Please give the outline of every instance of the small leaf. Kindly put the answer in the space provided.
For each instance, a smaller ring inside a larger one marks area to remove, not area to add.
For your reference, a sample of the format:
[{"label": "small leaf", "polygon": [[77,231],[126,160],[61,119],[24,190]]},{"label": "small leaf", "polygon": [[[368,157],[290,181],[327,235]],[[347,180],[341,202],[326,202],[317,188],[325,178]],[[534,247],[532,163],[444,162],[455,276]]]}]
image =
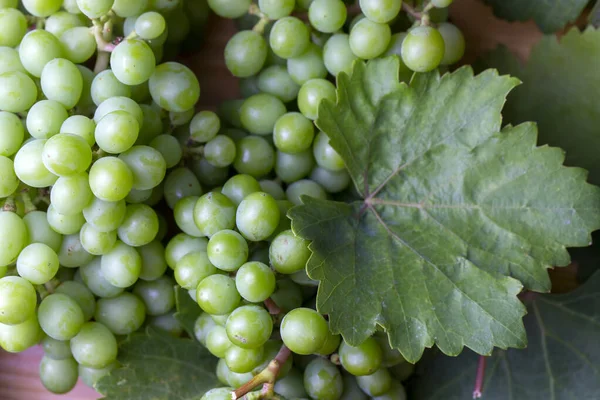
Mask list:
[{"label": "small leaf", "polygon": [[[539,295],[527,303],[529,312],[524,321],[528,334],[528,348],[524,350],[495,351],[493,356],[487,360],[482,400],[530,399],[600,399],[600,347],[597,342],[600,335],[600,273],[596,273],[586,284],[575,291],[564,295]],[[461,400],[471,398],[475,380],[478,356],[471,352],[465,352],[455,359],[441,355],[425,358],[411,387],[412,400]]]},{"label": "small leaf", "polygon": [[194,340],[188,339],[176,338],[160,332],[149,329],[144,333],[137,333],[132,335],[121,344],[118,357],[121,367],[113,371],[97,383],[96,388],[108,400],[199,400],[205,392],[219,385],[215,372],[217,360],[205,349]]},{"label": "small leaf", "polygon": [[504,112],[505,120],[514,124],[530,120],[536,121],[540,128],[539,143],[562,147],[566,152],[566,164],[585,168],[590,171],[590,182],[600,185],[600,158],[597,151],[600,147],[600,114],[597,110],[600,97],[600,30],[589,28],[582,32],[574,28],[559,40],[553,36],[546,36],[534,48],[526,66],[522,67],[505,48],[498,49],[487,56],[482,62],[484,68],[497,68],[500,72],[517,76],[523,80],[523,84],[510,95]]},{"label": "small leaf", "polygon": [[195,338],[194,328],[195,326],[195,322],[202,312],[198,304],[192,299],[187,291],[178,286],[175,288],[176,304],[176,312],[174,316],[192,339]]},{"label": "small leaf", "polygon": [[567,24],[576,20],[587,5],[588,0],[537,0],[533,1],[521,0],[484,0],[493,7],[494,14],[500,18],[512,21],[524,21],[533,19],[543,32],[548,33],[553,33],[559,31]]},{"label": "small leaf", "polygon": [[357,62],[352,76],[339,75],[337,104],[321,102],[317,124],[330,137],[332,146],[340,153],[363,200],[347,204],[304,197],[304,204],[290,210],[293,231],[311,242],[312,255],[306,268],[311,277],[320,281],[317,302],[319,311],[329,315],[330,328],[351,344],[358,345],[374,332],[377,323],[387,330],[392,345],[409,361],[416,362],[425,348],[436,344],[445,354],[456,355],[466,346],[481,354],[490,354],[494,347],[525,347],[526,337],[521,320],[526,310],[516,296],[522,289],[521,281],[531,290],[550,291],[547,267],[569,265],[570,258],[565,246],[584,246],[590,243],[590,231],[600,227],[600,189],[585,183],[586,171],[562,167],[563,155],[559,148],[535,148],[536,132],[534,124],[525,124],[498,132],[501,122],[500,111],[507,93],[518,83],[514,78],[500,77],[491,70],[476,76],[466,67],[440,77],[437,72],[415,76],[410,87],[398,82],[398,59],[393,57],[366,63]]}]

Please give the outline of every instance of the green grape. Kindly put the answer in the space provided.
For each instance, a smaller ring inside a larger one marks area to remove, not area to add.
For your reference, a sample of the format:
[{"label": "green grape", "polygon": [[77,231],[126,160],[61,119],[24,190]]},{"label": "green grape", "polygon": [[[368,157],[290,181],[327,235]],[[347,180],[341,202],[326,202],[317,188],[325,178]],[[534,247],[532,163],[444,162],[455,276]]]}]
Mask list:
[{"label": "green grape", "polygon": [[[231,393],[233,390],[233,388],[226,387],[224,388],[218,388],[212,389],[205,393],[199,400],[231,400]],[[212,2],[224,1],[222,0],[208,0],[209,4]]]},{"label": "green grape", "polygon": [[94,315],[95,320],[105,325],[110,331],[116,335],[127,335],[136,331],[143,325],[146,313],[146,308],[141,299],[127,291],[115,297],[107,299],[100,299],[97,303]]},{"label": "green grape", "polygon": [[[309,5],[308,18],[312,26],[320,32],[331,33],[335,32],[341,29],[346,21],[347,13],[346,6],[342,0],[315,0]],[[363,0],[361,3],[361,9],[365,10],[362,6]],[[401,5],[401,0],[394,0],[399,1]]]},{"label": "green grape", "polygon": [[161,134],[163,130],[163,123],[161,119],[160,110],[152,106],[144,104],[138,106],[142,109],[143,120],[138,137],[135,144],[138,145],[148,145],[151,141],[153,139]]},{"label": "green grape", "polygon": [[27,73],[20,60],[18,51],[12,48],[8,47],[4,47],[0,46],[0,74],[7,72],[12,72],[17,71]]},{"label": "green grape", "polygon": [[291,230],[287,230],[280,233],[272,242],[269,248],[269,255],[270,263],[277,272],[285,274],[291,274],[300,270],[304,269],[311,253],[308,247],[308,242],[300,237],[296,236]]},{"label": "green grape", "polygon": [[195,114],[195,109],[194,108],[181,112],[169,112],[169,119],[171,126],[176,127],[185,125],[190,123]]},{"label": "green grape", "polygon": [[328,72],[325,66],[323,58],[323,51],[320,47],[311,42],[308,46],[306,51],[301,55],[287,60],[287,70],[292,79],[299,85],[302,85],[312,79],[326,78]]},{"label": "green grape", "polygon": [[176,264],[174,276],[178,284],[185,289],[189,290],[196,289],[199,283],[205,278],[219,272],[210,261],[206,252],[202,251],[198,252],[192,252],[185,255]]},{"label": "green grape", "polygon": [[205,345],[211,354],[218,358],[224,358],[228,349],[233,345],[229,339],[226,332],[225,328],[216,324],[208,333],[206,337]]},{"label": "green grape", "polygon": [[112,70],[108,69],[101,72],[96,75],[92,83],[91,89],[91,93],[94,104],[99,105],[106,100],[112,97],[118,96],[131,97],[131,89],[129,86],[122,83],[118,80]]},{"label": "green grape", "polygon": [[281,151],[277,151],[275,169],[277,176],[284,182],[288,184],[299,180],[307,176],[315,165],[314,158],[311,151],[308,150],[300,153],[290,154]]},{"label": "green grape", "polygon": [[34,313],[33,315],[20,324],[12,325],[4,324],[0,323],[0,348],[12,353],[20,353],[38,344],[43,337],[43,333],[38,322],[37,317]]},{"label": "green grape", "polygon": [[254,134],[263,135],[272,134],[275,123],[280,117],[286,113],[286,108],[282,101],[276,97],[265,93],[261,93],[253,96],[245,100],[241,108],[240,113],[241,122],[245,129]]},{"label": "green grape", "polygon": [[459,28],[450,23],[445,22],[437,25],[437,28],[443,39],[445,47],[444,56],[441,62],[441,65],[450,65],[460,61],[464,54],[465,50],[465,40],[463,35]]},{"label": "green grape", "polygon": [[235,286],[235,281],[231,278],[225,275],[218,274],[214,274],[203,279],[198,285],[196,292],[196,300],[203,311],[213,315],[222,315],[230,313],[239,305],[241,298]]},{"label": "green grape", "polygon": [[42,340],[41,344],[43,348],[45,355],[50,358],[56,360],[62,360],[67,359],[72,357],[70,346],[68,341],[60,341],[52,338],[46,335]]},{"label": "green grape", "polygon": [[166,29],[166,25],[165,18],[160,14],[151,10],[150,12],[146,12],[137,17],[134,28],[136,32],[142,39],[149,40],[158,38]]},{"label": "green grape", "polygon": [[[0,249],[0,266],[7,266],[16,261],[19,254],[28,243],[29,236],[27,230],[27,228],[21,217],[14,213],[5,211],[0,211],[0,243],[2,243],[2,247]],[[1,320],[0,323],[6,323]]]},{"label": "green grape", "polygon": [[258,0],[258,4],[260,11],[272,20],[277,20],[286,16],[290,15],[294,9],[295,5],[295,0]]},{"label": "green grape", "polygon": [[445,8],[450,6],[453,2],[453,0],[431,0],[431,4],[435,7],[440,8]]},{"label": "green grape", "polygon": [[50,100],[42,100],[33,105],[27,114],[26,123],[27,130],[34,138],[41,139],[47,139],[59,133],[61,126],[68,117],[68,114],[63,105],[58,102]]},{"label": "green grape", "polygon": [[41,85],[44,95],[50,100],[56,101],[63,105],[66,109],[71,109],[77,104],[81,96],[83,88],[83,79],[81,74],[74,64],[69,60],[61,58],[57,58],[47,63],[44,67],[41,74]]},{"label": "green grape", "polygon": [[112,285],[104,276],[101,269],[101,258],[99,257],[94,259],[86,265],[82,265],[79,269],[83,281],[93,294],[99,297],[108,298],[116,296],[124,291],[124,289]]},{"label": "green grape", "polygon": [[286,190],[287,199],[295,205],[301,205],[302,203],[301,197],[306,195],[312,197],[319,199],[326,199],[327,195],[324,189],[317,183],[310,180],[303,179],[290,184]]},{"label": "green grape", "polygon": [[273,322],[271,317],[267,311],[261,307],[253,305],[246,305],[237,308],[231,313],[227,320],[225,328],[228,336],[232,343],[245,349],[255,349],[260,347],[265,344],[271,335],[273,328]]},{"label": "green grape", "polygon": [[95,387],[98,381],[105,376],[107,376],[111,371],[117,367],[117,363],[115,362],[104,368],[92,368],[81,365],[78,365],[78,369],[79,377],[84,384],[91,388]]},{"label": "green grape", "polygon": [[70,235],[78,232],[86,221],[82,213],[69,215],[64,215],[59,213],[55,210],[52,204],[47,208],[47,221],[50,227],[55,231],[63,235]]},{"label": "green grape", "polygon": [[314,138],[314,127],[312,121],[301,114],[297,112],[290,112],[280,117],[275,123],[273,135],[274,144],[277,149],[283,152],[293,154],[302,152],[310,148]]},{"label": "green grape", "polygon": [[284,343],[292,352],[303,355],[313,354],[321,349],[325,343],[329,329],[326,321],[319,313],[314,310],[306,308],[296,308],[286,314],[281,323],[280,331],[281,337]]},{"label": "green grape", "polygon": [[58,213],[65,215],[80,214],[91,201],[93,197],[89,184],[88,174],[84,172],[78,174],[65,177],[61,177],[56,181],[51,190],[50,197],[51,202]]},{"label": "green grape", "polygon": [[149,0],[115,0],[112,6],[112,10],[120,17],[125,18],[139,15],[146,10],[149,4]]},{"label": "green grape", "polygon": [[79,103],[75,106],[74,111],[81,114],[90,115],[94,112],[94,106],[93,101],[91,97],[91,84],[93,80],[94,76],[94,72],[88,68],[84,66],[80,65],[75,65],[81,74],[83,79],[83,88]]},{"label": "green grape", "polygon": [[89,19],[93,19],[98,18],[108,13],[113,6],[114,0],[77,0],[76,2],[78,7],[82,13],[86,15]]},{"label": "green grape", "polygon": [[211,315],[211,317],[217,325],[222,326],[224,327],[226,323],[228,316],[229,318],[230,313],[225,313],[227,314],[217,315]]},{"label": "green grape", "polygon": [[84,320],[90,320],[93,316],[96,305],[96,302],[93,293],[82,283],[74,281],[64,281],[55,289],[55,293],[64,294],[75,300],[83,312]]},{"label": "green grape", "polygon": [[81,228],[79,233],[82,246],[88,253],[95,255],[101,255],[105,254],[111,250],[116,242],[117,238],[117,234],[116,231],[106,232],[101,232],[88,223],[85,223]]},{"label": "green grape", "polygon": [[203,158],[192,161],[190,167],[197,178],[202,185],[206,185],[213,188],[216,186],[221,185],[228,179],[229,175],[229,167],[216,167],[211,164]]},{"label": "green grape", "polygon": [[146,245],[136,248],[142,259],[142,269],[140,273],[140,279],[148,281],[152,281],[161,277],[165,272],[167,268],[167,264],[165,258],[165,248],[158,239]]},{"label": "green grape", "polygon": [[110,232],[116,230],[121,224],[125,216],[126,210],[126,203],[122,200],[113,202],[101,200],[101,199],[94,197],[88,205],[84,208],[83,212],[86,222],[100,232]]},{"label": "green grape", "polygon": [[144,113],[140,105],[139,105],[133,100],[127,97],[119,96],[115,96],[107,99],[98,105],[93,118],[96,124],[106,115],[115,111],[124,111],[134,116],[140,127],[144,125]]},{"label": "green grape", "polygon": [[276,284],[275,276],[273,272],[268,266],[261,262],[253,261],[243,264],[237,272],[235,279],[236,287],[241,296],[246,300],[253,303],[257,303],[262,302],[271,296],[275,290]]},{"label": "green grape", "polygon": [[179,9],[179,5],[184,1],[180,0],[151,0],[151,7],[162,14],[168,14]]},{"label": "green grape", "polygon": [[78,233],[65,235],[64,237],[59,250],[57,254],[59,258],[60,265],[69,268],[74,268],[89,263],[94,258],[92,254],[87,253],[81,244]]},{"label": "green grape", "polygon": [[42,153],[46,140],[32,140],[24,144],[14,157],[14,171],[19,179],[28,186],[40,188],[50,186],[59,178],[50,172],[45,166],[42,159]]},{"label": "green grape", "polygon": [[389,369],[390,372],[394,377],[397,381],[402,382],[406,380],[412,376],[415,370],[415,365],[408,362],[402,362],[395,365]]},{"label": "green grape", "polygon": [[[231,376],[232,373],[227,366],[224,359],[219,359],[217,363],[216,372],[216,374],[217,378],[222,385],[229,385],[229,380]],[[251,379],[253,375],[249,372],[248,374],[250,378]]]},{"label": "green grape", "polygon": [[196,177],[191,170],[184,168],[178,168],[171,171],[165,178],[164,191],[165,199],[169,207],[173,209],[178,200],[184,197],[191,196],[198,196],[202,195],[202,188]]},{"label": "green grape", "polygon": [[0,110],[9,112],[18,113],[26,111],[35,103],[37,96],[37,86],[29,76],[22,72],[18,71],[11,71],[9,72],[4,72],[0,74]]},{"label": "green grape", "polygon": [[223,186],[222,193],[230,199],[236,206],[240,204],[242,200],[250,194],[261,190],[260,185],[254,177],[244,174],[237,174],[230,178]]},{"label": "green grape", "polygon": [[380,346],[382,350],[382,367],[390,367],[402,363],[406,363],[406,361],[400,352],[396,349],[392,349],[390,346],[387,334],[383,333],[375,333],[374,337]]},{"label": "green grape", "polygon": [[407,400],[407,395],[405,390],[401,383],[394,381],[392,381],[390,389],[384,393],[380,395],[372,397],[373,400]]},{"label": "green grape", "polygon": [[27,231],[29,234],[29,243],[41,243],[45,244],[55,252],[59,251],[63,236],[53,230],[48,223],[46,212],[40,211],[33,211],[26,214],[22,219],[26,226]]},{"label": "green grape", "polygon": [[155,71],[156,60],[153,52],[149,45],[142,40],[136,39],[127,39],[120,43],[111,53],[110,62],[111,69],[118,80],[127,85],[138,85],[148,81]]},{"label": "green grape", "polygon": [[286,66],[277,65],[273,65],[266,68],[258,75],[257,89],[261,92],[267,93],[277,97],[285,103],[292,101],[296,98],[300,87],[292,78],[288,72]]},{"label": "green grape", "polygon": [[182,112],[194,107],[200,96],[200,86],[196,77],[192,71],[184,65],[174,62],[167,62],[157,66],[149,81],[149,87],[152,98],[156,104],[168,111],[173,111]]},{"label": "green grape", "polygon": [[183,329],[180,323],[174,316],[174,312],[169,312],[162,315],[149,317],[148,320],[147,326],[151,327],[155,329],[166,333],[174,337],[178,337],[182,335]]},{"label": "green grape", "polygon": [[349,39],[350,48],[357,57],[365,59],[371,59],[379,56],[384,53],[387,48],[391,38],[391,30],[389,25],[375,22],[365,17],[356,23],[350,32]]},{"label": "green grape", "polygon": [[372,374],[368,375],[361,376],[357,376],[356,379],[358,386],[366,393],[370,396],[373,397],[382,395],[391,389],[392,383],[392,378],[390,374],[386,368],[380,368]]},{"label": "green grape", "polygon": [[344,341],[342,341],[338,351],[340,357],[340,361],[345,370],[352,374],[352,375],[359,376],[369,375],[375,372],[381,366],[383,354],[379,345],[373,337],[367,339],[357,347],[351,346]]},{"label": "green grape", "polygon": [[193,220],[200,232],[209,237],[222,230],[235,228],[235,215],[236,207],[230,199],[224,195],[220,193],[209,192],[198,199],[193,210]]},{"label": "green grape", "polygon": [[140,126],[135,116],[126,111],[114,111],[107,114],[98,121],[95,132],[95,138],[98,145],[104,152],[115,154],[122,153],[130,149],[134,144],[138,138]]},{"label": "green grape", "polygon": [[73,14],[65,11],[60,11],[55,13],[46,18],[44,26],[44,30],[48,31],[58,38],[60,38],[63,33],[68,30],[75,27],[85,27],[85,19],[80,15]]},{"label": "green grape", "polygon": [[[269,194],[262,192],[256,192],[245,197],[238,207],[236,214],[236,225],[238,229],[246,239],[253,241],[259,241],[264,240],[270,236],[278,226],[280,217],[279,213],[279,209],[275,200]],[[209,241],[209,249],[211,248]]]},{"label": "green grape", "polygon": [[44,298],[39,306],[38,315],[38,320],[43,331],[49,336],[57,340],[70,340],[78,334],[85,321],[83,312],[75,300],[65,294],[55,293]]},{"label": "green grape", "polygon": [[328,136],[320,130],[313,144],[313,154],[318,165],[331,171],[340,171],[345,169],[345,163],[341,157],[331,145]]},{"label": "green grape", "polygon": [[[20,277],[14,276],[8,276],[0,279],[0,324],[13,325],[17,325],[26,322],[31,316],[35,316],[35,311],[37,303],[37,296],[34,288],[30,282]],[[0,220],[2,220],[1,216],[8,212],[0,212]]]},{"label": "green grape", "polygon": [[93,120],[84,116],[78,115],[74,115],[67,118],[61,125],[59,133],[64,133],[73,134],[81,137],[85,139],[89,146],[92,147],[95,143],[95,138],[94,136],[96,125]]},{"label": "green grape", "polygon": [[286,376],[279,378],[276,382],[274,386],[274,392],[286,398],[306,398],[308,395],[304,388],[303,379],[303,375],[297,368],[292,368]]},{"label": "green grape", "polygon": [[285,199],[285,193],[283,189],[279,183],[275,181],[271,180],[262,180],[259,182],[261,189],[260,191],[267,193],[272,196],[276,200],[281,200]]},{"label": "green grape", "polygon": [[0,0],[0,8],[17,8],[18,6],[18,0]]},{"label": "green grape", "polygon": [[101,256],[101,264],[102,274],[111,285],[122,288],[126,288],[132,285],[138,280],[141,270],[141,257],[134,248],[118,240],[113,248],[107,253]]},{"label": "green grape", "polygon": [[236,147],[234,141],[226,135],[217,135],[207,143],[204,145],[204,158],[212,165],[219,167],[225,167],[230,165],[234,162],[236,155]]},{"label": "green grape", "polygon": [[55,251],[45,244],[41,243],[32,243],[22,250],[17,260],[17,270],[20,276],[32,283],[38,285],[44,284],[52,279],[58,270],[59,266],[59,262],[58,257]]},{"label": "green grape", "polygon": [[324,79],[311,79],[303,84],[298,95],[298,106],[301,113],[307,118],[314,120],[317,118],[319,105],[322,100],[325,99],[335,103],[336,99],[336,93],[335,86],[330,82]]},{"label": "green grape", "polygon": [[251,4],[251,0],[208,0],[208,4],[211,10],[221,17],[225,18],[232,19],[238,18],[244,15],[248,10]]},{"label": "green grape", "polygon": [[358,385],[354,376],[343,372],[342,376],[344,388],[342,395],[340,400],[368,400],[369,396],[362,391]]},{"label": "green grape", "polygon": [[28,27],[26,18],[21,11],[13,8],[4,8],[0,10],[0,46],[15,47],[19,44],[27,32]]},{"label": "green grape", "polygon": [[213,327],[217,326],[210,314],[202,312],[196,320],[194,326],[194,336],[202,345],[206,346],[206,338],[208,334],[212,329]]},{"label": "green grape", "polygon": [[407,67],[416,72],[428,72],[438,67],[444,58],[445,44],[444,39],[438,30],[429,26],[420,26],[410,30],[407,35],[402,44],[401,56],[403,61]]},{"label": "green grape", "polygon": [[177,263],[182,257],[191,252],[200,251],[206,251],[208,242],[207,238],[198,238],[190,236],[184,233],[179,233],[172,238],[167,245],[165,251],[165,259],[168,265],[171,269],[175,269]]},{"label": "green grape", "polygon": [[270,297],[280,309],[283,312],[288,312],[301,306],[303,300],[302,293],[300,286],[288,279],[281,279],[277,281],[277,289],[272,293]]},{"label": "green grape", "polygon": [[183,232],[191,236],[198,237],[206,236],[203,233],[194,222],[194,209],[199,197],[195,196],[189,196],[179,200],[176,204],[173,213],[174,218],[177,225]]},{"label": "green grape", "polygon": [[336,335],[332,334],[328,332],[327,338],[322,348],[321,347],[317,353],[317,354],[325,356],[329,355],[333,353],[338,349],[339,345],[341,342],[341,335],[336,334]]},{"label": "green grape", "polygon": [[245,174],[258,178],[267,175],[273,168],[275,161],[275,155],[273,147],[265,138],[258,136],[251,135],[240,139],[237,143],[236,157],[234,163],[234,167],[238,173]]},{"label": "green grape", "polygon": [[64,52],[63,48],[58,38],[46,31],[42,30],[33,30],[26,34],[23,38],[19,46],[19,55],[23,66],[32,76],[39,78],[45,65],[54,59],[62,57]]},{"label": "green grape", "polygon": [[15,192],[19,185],[19,181],[16,174],[14,170],[14,165],[13,161],[9,158],[4,156],[0,156],[0,198],[4,198],[10,196]]},{"label": "green grape", "polygon": [[243,99],[236,99],[232,100],[227,100],[222,102],[217,110],[217,114],[221,120],[227,124],[232,126],[236,128],[242,128],[240,116],[240,110],[245,100]]},{"label": "green grape", "polygon": [[295,17],[288,16],[280,19],[274,24],[270,32],[269,37],[270,47],[276,55],[282,58],[287,59],[300,56],[306,51],[310,42],[310,33],[303,21]]},{"label": "green grape", "polygon": [[329,193],[337,193],[341,192],[346,189],[349,185],[351,180],[349,173],[345,169],[338,171],[332,171],[321,167],[317,167],[313,169],[310,175],[310,179],[315,182],[319,184]]},{"label": "green grape", "polygon": [[265,40],[259,33],[249,30],[245,30],[237,33],[229,39],[224,52],[225,63],[229,71],[235,76],[241,78],[248,77],[254,75],[260,71],[265,63],[267,55],[267,44]]},{"label": "green grape", "polygon": [[145,202],[149,199],[152,194],[152,189],[139,190],[133,189],[132,189],[129,193],[125,199],[127,203],[134,204],[143,203]]},{"label": "green grape", "polygon": [[303,379],[304,383],[304,387],[309,396],[314,399],[339,399],[343,391],[343,382],[341,373],[335,365],[329,360],[321,358],[314,358],[306,367]]},{"label": "green grape", "polygon": [[47,390],[55,394],[64,394],[70,392],[76,385],[78,377],[78,363],[71,357],[66,359],[58,360],[53,359],[45,355],[40,362],[39,371],[40,378],[43,385]]},{"label": "green grape", "polygon": [[81,365],[93,368],[105,368],[116,360],[117,352],[117,342],[114,336],[106,326],[98,322],[86,322],[83,326],[78,334],[71,341],[71,350],[76,361]]},{"label": "green grape", "polygon": [[16,115],[8,112],[0,111],[0,156],[10,157],[18,151],[24,139],[24,128],[22,123]]},{"label": "green grape", "polygon": [[206,143],[216,136],[220,129],[221,123],[217,114],[211,111],[202,111],[193,116],[190,125],[190,135],[193,140],[200,143]]},{"label": "green grape", "polygon": [[120,159],[125,162],[133,174],[133,188],[137,190],[146,190],[151,189],[159,185],[163,180],[165,176],[167,167],[165,159],[159,151],[149,146],[138,145],[133,147],[119,155]]},{"label": "green grape", "polygon": [[97,45],[94,37],[88,27],[75,27],[67,30],[58,37],[63,47],[65,58],[74,63],[83,63],[90,59],[95,53]]},{"label": "green grape", "polygon": [[249,254],[248,248],[248,244],[242,235],[235,231],[231,230],[223,230],[214,234],[210,239],[208,243],[207,250],[208,256],[212,264],[219,269],[224,271],[231,272],[236,271],[240,266],[246,262]]},{"label": "green grape", "polygon": [[260,347],[252,349],[248,349],[233,345],[226,350],[224,357],[227,365],[231,371],[238,373],[246,373],[251,371],[262,362],[264,354],[264,348]]},{"label": "green grape", "polygon": [[117,202],[125,198],[133,186],[133,174],[125,162],[118,158],[114,157],[103,157],[95,162],[92,166],[89,173],[90,186],[93,193],[98,199],[108,202]]},{"label": "green grape", "polygon": [[390,22],[397,17],[402,7],[402,0],[360,0],[360,7],[363,14],[371,21],[382,24]]},{"label": "green grape", "polygon": [[144,303],[146,310],[146,314],[153,316],[157,316],[162,315],[170,311],[175,305],[175,294],[174,289],[175,283],[173,279],[167,276],[162,276],[155,280],[151,281],[138,281],[133,289],[133,293],[139,297]]}]

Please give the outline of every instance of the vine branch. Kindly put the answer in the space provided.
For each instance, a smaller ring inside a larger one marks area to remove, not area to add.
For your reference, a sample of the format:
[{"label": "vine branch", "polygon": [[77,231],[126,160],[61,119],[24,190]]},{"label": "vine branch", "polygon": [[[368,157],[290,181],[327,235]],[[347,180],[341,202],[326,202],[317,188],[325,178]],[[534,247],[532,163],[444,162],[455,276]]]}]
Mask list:
[{"label": "vine branch", "polygon": [[[273,387],[282,366],[287,361],[291,354],[291,351],[284,344],[275,357],[264,370],[255,376],[249,381],[231,393],[231,399],[233,400],[268,399],[273,397]],[[246,395],[252,391],[253,389],[262,384],[263,386],[258,397],[253,396],[249,398]]]},{"label": "vine branch", "polygon": [[480,356],[479,359],[477,369],[475,384],[473,392],[473,399],[477,399],[482,397],[483,391],[483,385],[485,376],[486,362],[486,356]]}]

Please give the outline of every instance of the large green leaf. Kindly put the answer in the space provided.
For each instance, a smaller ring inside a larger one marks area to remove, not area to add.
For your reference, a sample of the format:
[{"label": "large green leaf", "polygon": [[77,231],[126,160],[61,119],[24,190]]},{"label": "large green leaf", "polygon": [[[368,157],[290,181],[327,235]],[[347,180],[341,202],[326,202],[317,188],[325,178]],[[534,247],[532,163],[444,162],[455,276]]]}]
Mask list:
[{"label": "large green leaf", "polygon": [[107,400],[199,400],[205,392],[219,385],[215,371],[217,360],[195,340],[176,338],[160,332],[148,329],[146,333],[135,333],[120,345],[118,360],[122,366],[100,380],[96,385],[96,389],[105,396]]},{"label": "large green leaf", "polygon": [[[528,335],[529,346],[526,350],[495,351],[493,356],[488,359],[482,400],[531,399],[600,399],[600,347],[597,342],[600,337],[600,274],[596,273],[583,287],[565,295],[539,295],[526,302],[530,313],[524,320]],[[411,400],[462,400],[470,398],[474,387],[478,358],[473,352],[465,352],[457,358],[442,356],[426,357],[417,377],[413,382]]]},{"label": "large green leaf", "polygon": [[548,33],[552,33],[561,29],[567,24],[576,20],[586,6],[589,0],[486,0],[484,1],[492,6],[495,14],[499,17],[511,21],[524,21],[533,19],[543,32]]},{"label": "large green leaf", "polygon": [[600,184],[600,160],[597,149],[600,149],[600,114],[597,107],[600,102],[600,31],[589,27],[584,33],[574,28],[559,40],[553,36],[546,36],[534,47],[527,65],[521,66],[514,57],[504,48],[497,49],[483,60],[483,66],[496,68],[502,73],[507,73],[518,77],[523,80],[523,85],[517,88],[509,97],[504,113],[505,119],[512,124],[530,120],[537,121],[540,130],[539,143],[562,147],[566,152],[566,164],[589,169],[591,183]]},{"label": "large green leaf", "polygon": [[321,103],[317,125],[330,136],[331,142],[343,158],[363,200],[347,204],[304,197],[304,204],[289,211],[294,232],[311,241],[312,256],[306,268],[311,277],[320,281],[317,303],[320,312],[329,314],[330,328],[355,346],[373,333],[378,323],[387,330],[391,342],[409,361],[417,361],[425,348],[436,344],[444,353],[456,355],[466,346],[481,354],[490,354],[494,345],[503,348],[525,346],[526,338],[521,319],[526,311],[516,296],[522,289],[521,281],[529,288],[543,292],[551,289],[546,268],[566,265],[570,262],[566,246],[588,246],[591,231],[600,227],[600,189],[585,183],[586,171],[562,166],[563,154],[558,148],[535,148],[536,128],[532,123],[498,132],[501,122],[500,111],[507,93],[518,82],[489,70],[475,77],[467,66],[442,77],[435,72],[414,77],[410,87],[398,82],[398,58],[391,58],[356,64],[352,77],[342,74],[338,79],[337,105],[327,101]]}]

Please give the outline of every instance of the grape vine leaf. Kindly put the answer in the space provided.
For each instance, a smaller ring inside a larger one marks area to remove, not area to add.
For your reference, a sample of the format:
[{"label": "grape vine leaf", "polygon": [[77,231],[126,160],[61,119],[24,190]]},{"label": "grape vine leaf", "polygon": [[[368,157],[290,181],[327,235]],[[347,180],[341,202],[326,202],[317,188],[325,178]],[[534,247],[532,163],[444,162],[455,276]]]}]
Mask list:
[{"label": "grape vine leaf", "polygon": [[492,6],[494,13],[497,17],[511,21],[524,21],[532,19],[536,22],[537,26],[545,33],[553,33],[560,30],[569,23],[574,21],[581,15],[589,0],[537,0],[533,1],[527,0],[483,0],[488,4]]},{"label": "grape vine leaf", "polygon": [[173,337],[150,328],[144,333],[135,333],[128,338],[120,345],[118,360],[121,366],[100,380],[96,385],[96,389],[105,396],[105,400],[199,400],[205,392],[219,385],[215,372],[217,360],[195,340]]},{"label": "grape vine leaf", "polygon": [[560,149],[536,146],[536,125],[529,123],[500,131],[500,113],[506,95],[519,81],[488,70],[475,77],[469,66],[440,77],[437,72],[415,75],[409,86],[398,82],[399,63],[396,56],[364,63],[356,62],[351,78],[343,73],[338,77],[337,104],[324,100],[320,105],[317,126],[330,136],[331,144],[341,155],[362,199],[349,204],[303,197],[304,204],[290,210],[293,231],[309,241],[312,254],[306,267],[310,277],[319,281],[317,308],[329,316],[330,328],[354,346],[362,342],[380,325],[388,332],[390,343],[412,362],[418,361],[425,348],[436,344],[445,354],[458,355],[464,346],[482,354],[490,354],[494,347],[524,347],[527,338],[521,321],[526,309],[517,298],[523,284],[531,290],[550,291],[547,267],[569,265],[570,258],[566,246],[589,246],[591,231],[600,227],[600,189],[585,182],[585,170],[561,166],[564,156]]},{"label": "grape vine leaf", "polygon": [[174,316],[191,338],[195,338],[194,328],[195,326],[195,322],[202,312],[198,304],[192,299],[187,291],[178,286],[175,288],[176,310]]},{"label": "grape vine leaf", "polygon": [[546,36],[533,49],[528,63],[522,67],[506,48],[500,48],[487,55],[481,62],[483,68],[494,67],[502,73],[508,73],[523,79],[523,85],[516,89],[508,98],[507,105],[504,110],[504,116],[507,121],[514,124],[533,119],[539,124],[540,130],[539,142],[566,149],[566,164],[583,167],[590,171],[590,181],[595,184],[600,184],[600,160],[596,149],[600,148],[600,114],[597,110],[600,88],[600,31],[590,27],[583,32],[573,28],[559,41],[553,36]]},{"label": "grape vine leaf", "polygon": [[[561,295],[537,295],[526,301],[529,312],[524,321],[528,335],[528,348],[524,350],[495,351],[492,357],[488,358],[482,400],[529,399],[600,399],[600,347],[597,342],[600,335],[600,273],[596,273],[592,278],[573,292]],[[471,398],[475,380],[478,356],[471,352],[465,352],[456,358],[440,355],[425,357],[419,366],[416,378],[411,383],[412,400],[432,400],[436,399],[459,400]]]}]

